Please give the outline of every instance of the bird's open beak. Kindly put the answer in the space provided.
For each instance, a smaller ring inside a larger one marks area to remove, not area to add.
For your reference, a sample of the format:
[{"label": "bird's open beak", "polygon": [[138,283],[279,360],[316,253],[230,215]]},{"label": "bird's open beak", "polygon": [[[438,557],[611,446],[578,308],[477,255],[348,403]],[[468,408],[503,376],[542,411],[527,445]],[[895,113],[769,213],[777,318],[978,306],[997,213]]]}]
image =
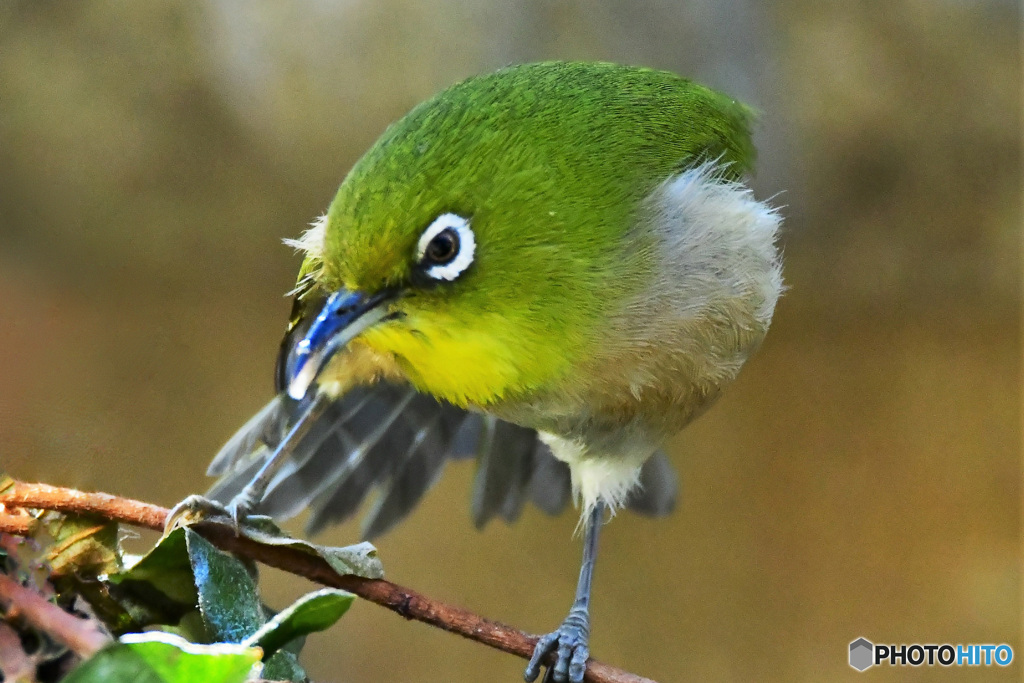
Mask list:
[{"label": "bird's open beak", "polygon": [[287,371],[286,386],[289,396],[297,400],[304,398],[310,387],[335,354],[366,329],[390,316],[386,305],[397,296],[394,290],[386,289],[371,295],[343,290],[331,294],[315,320],[293,350]]}]

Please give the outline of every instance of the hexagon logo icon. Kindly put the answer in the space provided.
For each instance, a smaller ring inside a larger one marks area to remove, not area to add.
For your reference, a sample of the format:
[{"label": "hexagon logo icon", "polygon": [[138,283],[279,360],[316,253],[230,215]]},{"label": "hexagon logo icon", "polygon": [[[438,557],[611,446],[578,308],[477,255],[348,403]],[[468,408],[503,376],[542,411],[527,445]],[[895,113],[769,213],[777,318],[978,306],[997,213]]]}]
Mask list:
[{"label": "hexagon logo icon", "polygon": [[850,643],[849,648],[849,665],[853,668],[862,672],[873,665],[873,644],[862,637]]}]

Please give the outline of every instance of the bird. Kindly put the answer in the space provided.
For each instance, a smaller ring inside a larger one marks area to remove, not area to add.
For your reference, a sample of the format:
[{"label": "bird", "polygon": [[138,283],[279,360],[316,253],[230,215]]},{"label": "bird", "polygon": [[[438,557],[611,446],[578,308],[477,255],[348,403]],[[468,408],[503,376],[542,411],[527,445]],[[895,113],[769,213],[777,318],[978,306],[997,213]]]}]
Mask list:
[{"label": "bird", "polygon": [[532,682],[546,666],[545,681],[581,683],[589,656],[591,590],[600,527],[621,507],[659,516],[672,511],[679,483],[664,450],[667,441],[708,408],[762,342],[783,289],[779,210],[755,197],[748,183],[756,152],[750,138],[755,112],[737,100],[668,71],[600,62],[542,62],[516,65],[464,80],[436,94],[393,123],[350,170],[325,214],[290,244],[304,255],[275,372],[276,396],[228,441],[208,468],[219,480],[207,494],[239,519],[257,511],[286,519],[308,508],[311,533],[354,515],[369,498],[361,532],[372,539],[401,521],[439,477],[448,460],[475,458],[477,465],[469,509],[478,528],[497,516],[513,522],[528,501],[555,515],[571,501],[579,508],[584,553],[575,597],[561,626],[539,639],[523,677]]}]

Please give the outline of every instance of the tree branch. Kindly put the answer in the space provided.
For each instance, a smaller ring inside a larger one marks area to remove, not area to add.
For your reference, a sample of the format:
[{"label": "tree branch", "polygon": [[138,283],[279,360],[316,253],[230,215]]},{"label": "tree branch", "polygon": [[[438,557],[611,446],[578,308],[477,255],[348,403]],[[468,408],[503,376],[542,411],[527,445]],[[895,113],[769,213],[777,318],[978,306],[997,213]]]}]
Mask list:
[{"label": "tree branch", "polygon": [[15,515],[0,512],[0,533],[5,533],[18,536],[31,536],[35,525],[35,521],[32,517],[23,514]]},{"label": "tree branch", "polygon": [[94,623],[75,617],[5,574],[0,574],[0,605],[4,609],[6,617],[23,619],[34,627],[53,636],[77,654],[85,658],[91,655],[109,642],[109,637],[96,628]]},{"label": "tree branch", "polygon": [[[512,627],[486,619],[470,611],[434,600],[407,588],[382,579],[370,579],[336,573],[322,558],[283,546],[267,546],[237,535],[229,528],[215,523],[203,522],[191,527],[220,548],[331,587],[341,588],[389,609],[406,618],[417,620],[526,659],[531,657],[537,638]],[[95,515],[107,519],[161,531],[170,510],[155,505],[102,493],[89,493],[46,485],[15,482],[0,494],[0,506],[54,510],[61,512]],[[590,683],[655,683],[651,680],[590,659],[588,663],[584,680]],[[0,532],[4,531],[5,515],[0,514]],[[8,533],[19,533],[11,528]]]}]

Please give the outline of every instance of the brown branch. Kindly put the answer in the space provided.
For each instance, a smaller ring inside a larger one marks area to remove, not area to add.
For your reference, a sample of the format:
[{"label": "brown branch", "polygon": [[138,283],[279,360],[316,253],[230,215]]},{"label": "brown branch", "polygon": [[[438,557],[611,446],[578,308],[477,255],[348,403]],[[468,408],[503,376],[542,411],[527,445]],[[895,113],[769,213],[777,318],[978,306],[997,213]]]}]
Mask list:
[{"label": "brown branch", "polygon": [[33,532],[35,521],[31,516],[22,514],[14,515],[0,512],[0,533],[5,533],[18,536],[30,536]]},{"label": "brown branch", "polygon": [[[434,600],[412,590],[382,579],[370,579],[337,573],[321,558],[289,547],[264,545],[235,534],[231,528],[204,521],[191,527],[220,548],[331,587],[341,588],[389,609],[406,618],[420,621],[525,659],[531,657],[537,638],[512,627],[486,619],[470,611]],[[88,493],[45,485],[16,482],[0,495],[0,506],[55,510],[61,512],[98,515],[103,518],[161,531],[170,510],[146,503],[102,493]],[[590,683],[655,683],[651,680],[590,659],[583,679]]]},{"label": "brown branch", "polygon": [[0,605],[5,610],[7,619],[23,619],[37,629],[52,635],[77,654],[83,657],[88,657],[110,641],[109,637],[100,631],[93,622],[75,617],[5,574],[0,574]]},{"label": "brown branch", "polygon": [[0,492],[0,505],[10,508],[31,508],[98,516],[106,519],[119,521],[156,530],[162,530],[168,513],[167,509],[155,505],[102,493],[90,493],[38,483],[32,484],[15,481],[8,490]]}]

